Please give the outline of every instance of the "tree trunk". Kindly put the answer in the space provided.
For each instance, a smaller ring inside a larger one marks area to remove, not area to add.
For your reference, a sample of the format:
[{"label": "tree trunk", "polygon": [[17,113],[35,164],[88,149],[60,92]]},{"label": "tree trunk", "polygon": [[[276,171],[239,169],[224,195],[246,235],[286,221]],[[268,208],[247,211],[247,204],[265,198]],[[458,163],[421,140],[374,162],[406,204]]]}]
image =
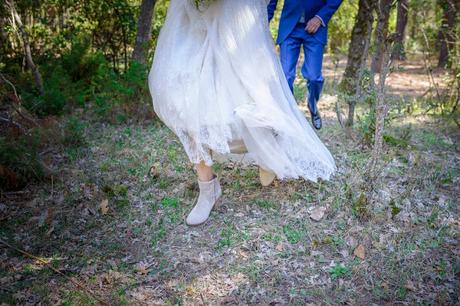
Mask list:
[{"label": "tree trunk", "polygon": [[[371,160],[369,168],[369,177],[375,181],[376,176],[379,171],[376,171],[378,167],[377,166],[382,158],[383,144],[384,124],[389,108],[388,104],[386,103],[385,96],[385,83],[389,68],[388,61],[389,55],[383,53],[382,57],[384,58],[382,61],[381,70],[377,95],[377,100],[375,120],[375,126],[374,143],[373,147]],[[385,53],[386,51],[382,51]]]},{"label": "tree trunk", "polygon": [[132,56],[133,60],[146,65],[147,60],[148,50],[148,45],[151,39],[151,35],[152,19],[156,0],[142,0],[138,22],[137,27],[137,32],[135,44],[133,54]]},{"label": "tree trunk", "polygon": [[394,43],[394,47],[392,53],[391,58],[397,60],[405,60],[406,56],[405,55],[404,40],[405,42],[405,32],[407,24],[408,18],[408,0],[399,0],[398,3],[397,12],[396,35]]},{"label": "tree trunk", "polygon": [[382,171],[380,165],[382,160],[383,150],[383,141],[385,122],[389,109],[389,105],[386,100],[386,95],[385,90],[386,84],[386,78],[389,72],[390,58],[390,49],[389,47],[390,43],[387,36],[381,33],[381,40],[380,51],[378,51],[382,57],[378,70],[380,71],[379,84],[377,88],[377,96],[375,110],[375,123],[374,142],[371,157],[367,169],[365,186],[367,202],[372,203],[374,202],[374,198],[379,182],[379,175]]},{"label": "tree trunk", "polygon": [[24,52],[25,58],[28,66],[31,70],[34,77],[35,83],[40,95],[44,95],[44,90],[43,83],[41,75],[32,58],[29,40],[28,33],[27,33],[20,17],[16,10],[14,1],[11,0],[6,2],[10,9],[13,17],[18,27],[22,41]]},{"label": "tree trunk", "polygon": [[447,68],[449,61],[449,55],[451,51],[454,47],[455,39],[455,21],[458,8],[455,4],[453,0],[447,0],[441,2],[443,10],[443,17],[441,21],[440,29],[438,35],[438,43],[439,49],[438,68]]},{"label": "tree trunk", "polygon": [[[358,13],[356,17],[348,52],[348,59],[343,78],[341,82],[340,87],[345,94],[349,96],[353,96],[357,93],[363,68],[366,62],[368,54],[368,49],[372,28],[374,18],[373,13],[377,4],[377,0],[359,0],[359,6]],[[353,126],[354,110],[354,103],[356,103],[356,99],[348,99],[349,109],[347,126]]]},{"label": "tree trunk", "polygon": [[374,35],[374,52],[372,60],[371,68],[373,73],[379,73],[382,65],[383,56],[382,52],[383,50],[382,45],[388,33],[389,19],[390,14],[393,0],[380,0],[379,5],[377,11],[377,23]]}]

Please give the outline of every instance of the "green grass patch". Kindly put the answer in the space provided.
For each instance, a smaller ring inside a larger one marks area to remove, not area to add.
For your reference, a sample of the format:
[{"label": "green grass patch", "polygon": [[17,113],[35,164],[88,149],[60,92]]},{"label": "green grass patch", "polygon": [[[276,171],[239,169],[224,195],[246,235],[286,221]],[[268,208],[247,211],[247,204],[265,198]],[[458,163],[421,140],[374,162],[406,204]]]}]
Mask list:
[{"label": "green grass patch", "polygon": [[229,247],[233,246],[236,243],[243,240],[247,240],[249,239],[249,235],[247,232],[238,230],[235,225],[231,224],[226,224],[224,228],[221,230],[220,235],[220,239],[218,240],[216,248],[219,250]]},{"label": "green grass patch", "polygon": [[256,199],[254,202],[255,205],[261,208],[266,209],[274,209],[278,206],[275,203],[269,200],[261,199]]},{"label": "green grass patch", "polygon": [[291,225],[287,225],[283,226],[283,232],[288,242],[292,244],[296,244],[300,242],[304,236],[304,234],[302,230],[298,228]]},{"label": "green grass patch", "polygon": [[163,207],[178,208],[179,206],[179,200],[176,198],[166,197],[161,200],[161,204]]},{"label": "green grass patch", "polygon": [[344,265],[342,264],[336,264],[329,269],[329,273],[331,277],[333,280],[341,278],[350,277],[351,275],[351,270]]}]

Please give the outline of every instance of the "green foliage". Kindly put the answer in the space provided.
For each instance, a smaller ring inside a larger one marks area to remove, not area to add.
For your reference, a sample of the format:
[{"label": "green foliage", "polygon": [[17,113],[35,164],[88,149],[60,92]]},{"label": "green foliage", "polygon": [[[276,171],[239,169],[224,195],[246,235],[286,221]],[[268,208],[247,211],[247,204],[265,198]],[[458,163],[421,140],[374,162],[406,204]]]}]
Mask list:
[{"label": "green foliage", "polygon": [[101,116],[106,117],[115,117],[115,121],[123,122],[127,119],[123,115],[129,113],[147,96],[146,87],[147,70],[145,66],[135,62],[133,62],[124,75],[119,75],[105,65],[100,66],[95,78],[91,85],[91,90],[96,112]]},{"label": "green foliage", "polygon": [[402,129],[399,136],[395,136],[388,134],[384,134],[383,136],[384,142],[388,144],[395,147],[406,148],[410,145],[410,140],[412,132],[412,129],[410,125],[408,128]]},{"label": "green foliage", "polygon": [[63,111],[67,101],[66,93],[69,87],[68,86],[71,82],[67,75],[62,68],[58,66],[54,70],[52,74],[46,76],[44,83],[44,95],[40,96],[35,90],[29,90],[27,87],[23,89],[24,107],[30,111],[41,117],[44,117],[48,115],[60,115]]},{"label": "green foliage", "polygon": [[351,271],[345,266],[342,264],[337,264],[335,265],[329,269],[329,272],[331,276],[331,278],[335,280],[336,279],[341,278],[348,277],[351,275]]},{"label": "green foliage", "polygon": [[114,118],[119,122],[124,122],[126,118],[126,110],[135,106],[133,103],[143,100],[146,95],[146,85],[147,68],[138,63],[133,62],[124,74],[117,74],[110,66],[103,54],[98,51],[94,51],[87,38],[83,37],[76,37],[71,49],[63,54],[61,59],[43,66],[44,88],[45,93],[42,97],[27,85],[23,87],[24,106],[29,110],[42,117],[49,115],[61,115],[67,107],[75,106],[86,107],[89,103],[94,105],[96,113],[105,118]]},{"label": "green foliage", "polygon": [[179,204],[179,203],[178,199],[174,198],[166,197],[162,199],[161,203],[163,207],[167,207],[178,208]]},{"label": "green foliage", "polygon": [[[374,143],[376,116],[377,90],[373,84],[371,71],[365,70],[363,73],[363,78],[360,85],[361,89],[361,96],[357,97],[358,101],[354,103],[361,103],[365,105],[363,114],[357,117],[357,129],[361,132],[363,143],[370,146]],[[410,124],[407,128],[400,128],[398,134],[393,135],[385,134],[383,136],[385,142],[390,145],[400,147],[408,147],[412,132]],[[391,112],[385,117],[384,126],[386,127],[390,126],[392,122],[397,116]],[[386,104],[391,104],[393,101],[387,101]],[[389,97],[385,97],[385,99],[390,99]]]},{"label": "green foliage", "polygon": [[296,244],[300,242],[303,236],[303,232],[299,229],[292,226],[287,225],[283,227],[283,231],[285,235],[287,240],[292,244]]},{"label": "green foliage", "polygon": [[329,43],[330,50],[335,53],[344,54],[346,53],[351,36],[352,31],[354,24],[355,16],[357,12],[358,2],[357,0],[352,0],[348,1],[344,1],[333,17],[328,25]]},{"label": "green foliage", "polygon": [[[63,53],[62,57],[58,60],[47,63],[42,66],[42,73],[44,80],[44,95],[40,96],[35,90],[31,90],[29,85],[22,86],[24,101],[24,105],[27,109],[36,114],[43,117],[49,115],[58,115],[62,114],[69,103],[73,103],[83,107],[86,100],[91,100],[91,94],[92,86],[101,82],[108,76],[100,74],[108,71],[108,65],[103,55],[99,52],[92,52],[89,39],[82,36],[74,37],[71,48],[66,52]],[[32,80],[27,83],[31,84]]]},{"label": "green foliage", "polygon": [[88,36],[80,35],[74,38],[71,43],[72,44],[70,50],[64,53],[60,62],[60,65],[64,71],[66,71],[72,82],[87,83],[84,85],[87,85],[97,81],[100,76],[96,75],[99,71],[101,66],[108,66],[108,65],[102,53],[94,50],[93,52],[91,42]]},{"label": "green foliage", "polygon": [[226,223],[220,233],[220,239],[218,240],[216,248],[219,250],[224,249],[222,248],[230,247],[239,241],[248,240],[249,238],[248,232],[239,230],[234,224]]},{"label": "green foliage", "polygon": [[[119,121],[126,121],[126,112],[118,107],[114,107],[114,100],[118,106],[128,101],[135,101],[139,93],[145,94],[146,68],[134,63],[130,65],[129,61],[131,49],[135,39],[139,3],[134,3],[130,0],[69,2],[59,2],[47,0],[39,2],[16,1],[16,7],[28,31],[34,61],[42,75],[44,86],[44,94],[40,96],[34,87],[34,82],[30,71],[24,73],[23,54],[14,28],[9,26],[3,29],[0,38],[0,66],[5,74],[14,78],[14,83],[23,99],[23,105],[29,110],[39,116],[60,115],[76,106],[87,106],[87,102],[94,103],[99,114],[103,116],[111,115]],[[4,17],[8,12],[1,10],[0,18]],[[160,7],[169,1],[158,1]],[[41,18],[25,18],[32,15]],[[9,43],[3,44],[3,38]]]},{"label": "green foliage", "polygon": [[276,208],[276,204],[273,202],[269,200],[261,199],[256,199],[255,202],[256,205],[261,208],[267,209],[271,209]]}]

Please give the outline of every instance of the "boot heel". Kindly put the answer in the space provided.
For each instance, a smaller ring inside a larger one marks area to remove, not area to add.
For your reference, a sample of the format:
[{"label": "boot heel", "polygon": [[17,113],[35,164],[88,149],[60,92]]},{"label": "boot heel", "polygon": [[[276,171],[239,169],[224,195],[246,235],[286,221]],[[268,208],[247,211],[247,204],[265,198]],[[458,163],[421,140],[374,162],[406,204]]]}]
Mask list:
[{"label": "boot heel", "polygon": [[259,168],[259,178],[262,185],[262,186],[266,187],[270,185],[274,180],[276,177],[276,176],[273,172],[269,171],[266,170],[260,167]]}]

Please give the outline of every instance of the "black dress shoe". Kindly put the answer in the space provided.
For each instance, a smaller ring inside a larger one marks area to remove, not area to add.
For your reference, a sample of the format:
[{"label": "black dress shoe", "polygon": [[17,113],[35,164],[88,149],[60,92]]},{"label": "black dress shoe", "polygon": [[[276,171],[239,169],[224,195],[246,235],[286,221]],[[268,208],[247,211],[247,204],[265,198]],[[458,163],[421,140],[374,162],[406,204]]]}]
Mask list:
[{"label": "black dress shoe", "polygon": [[316,114],[311,113],[311,117],[312,123],[315,129],[320,130],[322,126],[322,120],[320,115],[318,111]]},{"label": "black dress shoe", "polygon": [[322,125],[322,122],[321,117],[318,110],[316,108],[316,113],[313,113],[311,108],[309,104],[308,107],[308,108],[310,112],[311,116],[312,124],[314,127],[314,128],[318,130],[321,129]]}]

